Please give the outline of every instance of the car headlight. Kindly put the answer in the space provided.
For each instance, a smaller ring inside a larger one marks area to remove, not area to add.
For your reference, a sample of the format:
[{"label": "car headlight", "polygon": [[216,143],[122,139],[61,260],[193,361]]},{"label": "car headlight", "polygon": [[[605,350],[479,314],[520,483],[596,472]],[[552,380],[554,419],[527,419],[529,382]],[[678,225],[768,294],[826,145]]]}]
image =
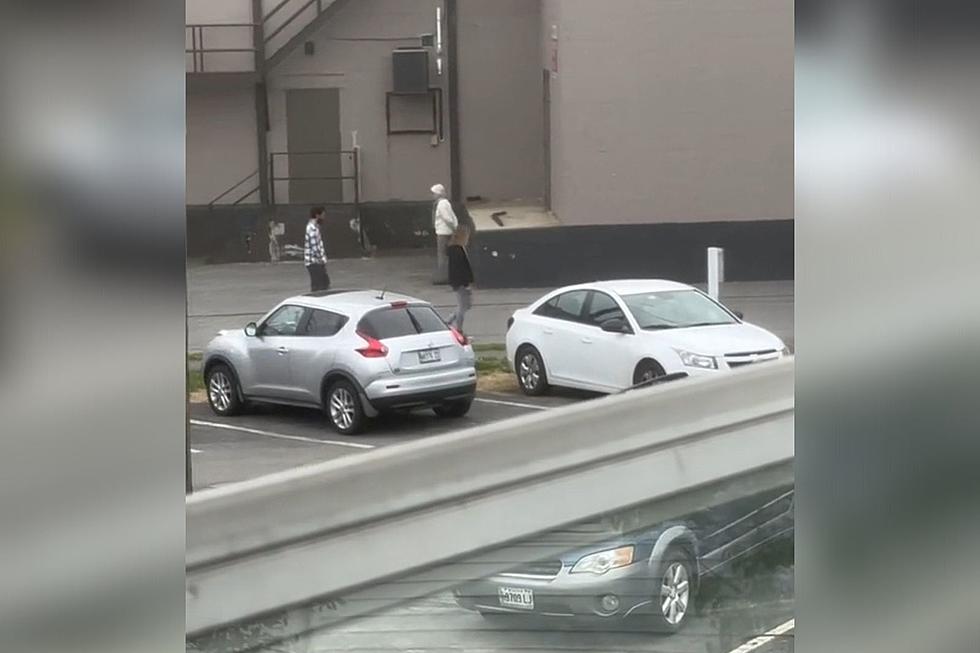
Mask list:
[{"label": "car headlight", "polygon": [[688,367],[692,367],[704,369],[718,369],[716,357],[704,355],[682,350],[675,350],[678,354],[683,364]]},{"label": "car headlight", "polygon": [[571,573],[589,573],[600,575],[612,569],[623,567],[633,563],[634,557],[634,547],[630,545],[588,555],[580,559],[572,568]]}]

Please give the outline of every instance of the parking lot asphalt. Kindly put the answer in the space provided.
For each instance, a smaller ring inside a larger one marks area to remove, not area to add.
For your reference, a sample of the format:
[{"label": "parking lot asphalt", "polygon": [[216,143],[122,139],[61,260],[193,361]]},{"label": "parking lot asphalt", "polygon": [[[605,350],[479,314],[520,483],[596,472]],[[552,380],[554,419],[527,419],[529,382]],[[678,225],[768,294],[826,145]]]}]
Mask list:
[{"label": "parking lot asphalt", "polygon": [[[581,622],[559,619],[532,621],[510,615],[488,619],[458,608],[448,592],[374,616],[350,621],[338,627],[316,633],[305,643],[310,651],[350,651],[377,653],[384,651],[468,652],[603,653],[793,653],[793,598],[787,595],[786,578],[792,576],[792,567],[777,566],[764,575],[757,575],[742,592],[728,591],[724,597],[714,601],[709,612],[693,617],[680,632],[669,636],[644,629],[640,623],[612,625],[604,627],[586,627]],[[737,569],[721,582],[736,586],[745,580]]]},{"label": "parking lot asphalt", "polygon": [[461,419],[439,418],[430,411],[420,411],[409,414],[387,416],[372,422],[367,432],[357,436],[341,436],[331,429],[320,410],[264,405],[256,405],[243,415],[226,418],[215,415],[205,403],[192,403],[190,410],[190,432],[193,486],[197,490],[233,483],[299,466],[366,452],[378,448],[535,412],[589,398],[585,393],[566,393],[540,398],[531,398],[509,394],[479,393],[469,414]]}]

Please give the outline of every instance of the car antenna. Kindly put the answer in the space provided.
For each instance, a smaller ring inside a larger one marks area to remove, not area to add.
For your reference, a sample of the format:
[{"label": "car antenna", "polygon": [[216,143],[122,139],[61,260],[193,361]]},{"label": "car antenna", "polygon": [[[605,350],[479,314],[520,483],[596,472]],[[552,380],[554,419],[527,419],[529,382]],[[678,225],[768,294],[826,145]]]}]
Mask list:
[{"label": "car antenna", "polygon": [[380,292],[377,298],[379,300],[384,300],[384,296],[386,292],[387,288],[386,289],[386,285]]}]

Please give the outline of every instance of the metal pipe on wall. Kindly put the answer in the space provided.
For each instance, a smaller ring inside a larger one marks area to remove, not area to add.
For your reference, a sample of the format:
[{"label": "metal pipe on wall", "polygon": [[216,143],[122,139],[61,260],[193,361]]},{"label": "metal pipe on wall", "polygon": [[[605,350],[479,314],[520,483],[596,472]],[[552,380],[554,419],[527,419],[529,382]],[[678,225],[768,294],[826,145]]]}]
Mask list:
[{"label": "metal pipe on wall", "polygon": [[448,93],[449,127],[450,149],[450,174],[451,200],[458,202],[463,197],[461,177],[459,95],[458,90],[458,4],[457,0],[446,0],[445,7],[447,25]]}]

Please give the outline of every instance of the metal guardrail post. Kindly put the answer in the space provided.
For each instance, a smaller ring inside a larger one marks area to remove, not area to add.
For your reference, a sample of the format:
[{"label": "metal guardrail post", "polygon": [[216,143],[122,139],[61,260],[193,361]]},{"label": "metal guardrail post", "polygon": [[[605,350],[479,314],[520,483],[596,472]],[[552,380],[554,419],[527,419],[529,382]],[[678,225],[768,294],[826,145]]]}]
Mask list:
[{"label": "metal guardrail post", "polygon": [[276,183],[275,172],[275,152],[268,155],[269,165],[269,187],[270,205],[275,207],[276,203],[275,187]]},{"label": "metal guardrail post", "polygon": [[352,150],[354,193],[354,207],[355,219],[357,220],[359,241],[362,252],[367,252],[363,222],[361,218],[360,203],[360,148],[356,146]]},{"label": "metal guardrail post", "polygon": [[707,292],[714,300],[719,300],[720,296],[720,283],[724,281],[724,249],[717,247],[709,247],[707,250]]}]

